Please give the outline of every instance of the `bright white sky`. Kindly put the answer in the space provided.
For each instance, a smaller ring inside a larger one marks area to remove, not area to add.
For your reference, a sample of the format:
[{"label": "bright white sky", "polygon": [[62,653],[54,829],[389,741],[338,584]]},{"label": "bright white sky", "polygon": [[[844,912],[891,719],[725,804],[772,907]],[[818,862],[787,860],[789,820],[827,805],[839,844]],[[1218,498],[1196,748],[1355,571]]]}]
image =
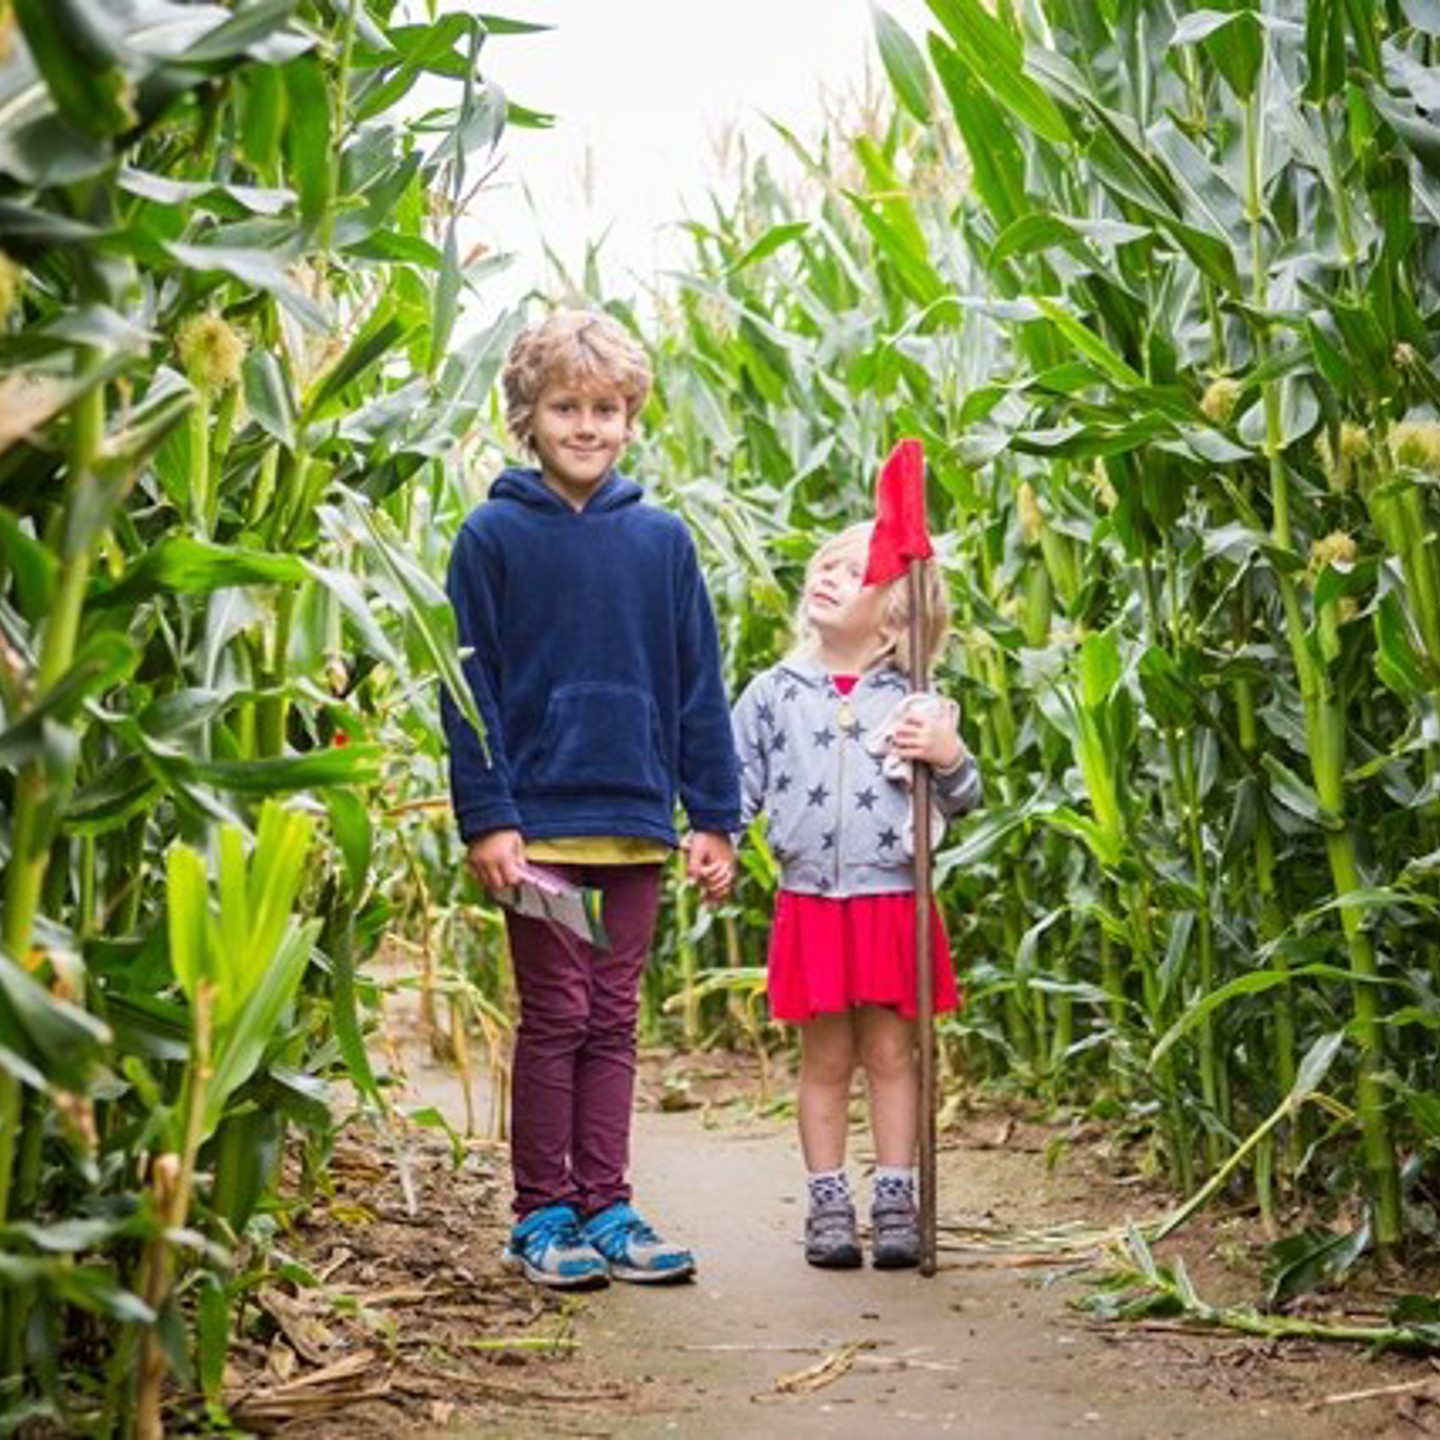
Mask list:
[{"label": "bright white sky", "polygon": [[[844,97],[863,87],[867,66],[877,85],[884,83],[869,0],[725,0],[725,4],[673,0],[493,0],[495,12],[556,27],[546,34],[492,38],[488,67],[513,99],[559,117],[551,131],[509,131],[500,146],[504,164],[471,209],[477,237],[518,257],[508,276],[484,283],[486,298],[504,302],[541,283],[554,288],[543,257],[542,235],[575,275],[582,269],[586,240],[608,232],[601,254],[606,280],[620,296],[634,296],[657,270],[673,265],[683,251],[673,223],[687,215],[707,217],[706,192],[717,179],[716,137],[738,122],[754,153],[765,152],[784,165],[784,147],[764,121],[771,115],[808,142],[819,132],[825,97]],[[885,8],[919,39],[931,18],[925,0],[886,0]]]}]

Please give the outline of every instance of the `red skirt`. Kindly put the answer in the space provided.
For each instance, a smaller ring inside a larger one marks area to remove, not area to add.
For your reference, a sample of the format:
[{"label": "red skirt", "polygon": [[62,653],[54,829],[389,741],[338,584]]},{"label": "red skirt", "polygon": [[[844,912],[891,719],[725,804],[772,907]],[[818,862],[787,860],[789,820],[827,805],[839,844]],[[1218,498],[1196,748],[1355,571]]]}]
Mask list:
[{"label": "red skirt", "polygon": [[[908,1020],[916,1017],[915,931],[916,907],[913,892],[830,898],[780,891],[768,946],[768,992],[772,1018],[793,1023],[805,1023],[819,1013],[843,1012],[864,1003],[894,1007]],[[932,901],[931,937],[936,1014],[953,1010],[959,1003],[949,944],[939,913]]]}]

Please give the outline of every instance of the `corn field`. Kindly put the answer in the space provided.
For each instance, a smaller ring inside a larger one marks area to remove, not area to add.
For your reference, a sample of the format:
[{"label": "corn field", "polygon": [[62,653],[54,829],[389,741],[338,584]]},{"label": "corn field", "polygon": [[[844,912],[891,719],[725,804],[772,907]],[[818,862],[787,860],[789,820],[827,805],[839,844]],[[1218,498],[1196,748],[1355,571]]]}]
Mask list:
[{"label": "corn field", "polygon": [[[658,389],[629,465],[700,537],[735,688],[782,653],[802,565],[822,536],[867,512],[877,461],[899,436],[925,439],[932,518],[958,621],[940,679],[960,700],[988,801],[940,850],[939,893],[964,971],[968,1005],[941,1030],[950,1077],[1102,1119],[1146,1145],[1178,1191],[1253,1200],[1267,1232],[1295,1204],[1351,1229],[1349,1250],[1393,1261],[1440,1229],[1440,885],[1440,387],[1434,317],[1440,309],[1440,10],[1426,1],[932,0],[933,32],[917,37],[875,12],[885,86],[815,142],[781,130],[801,181],[746,159],[691,232],[690,263],[639,306],[588,288],[647,335]],[[419,958],[453,1010],[501,1049],[503,968],[444,811],[437,687],[469,705],[441,587],[449,539],[499,463],[494,376],[518,320],[485,302],[496,258],[467,249],[464,231],[505,125],[545,125],[492,79],[491,53],[533,26],[381,0],[0,0],[0,670],[5,868],[0,956],[0,1434],[33,1420],[95,1435],[160,1435],[167,1377],[184,1376],[196,1423],[223,1423],[222,1378],[236,1313],[273,1264],[271,1212],[312,1192],[334,1134],[327,1081],[390,1108],[365,1042],[381,984],[364,967],[384,940]],[[714,915],[674,886],[646,991],[652,1033],[693,1045],[727,1037],[766,1051],[762,962],[776,867],[753,835],[735,901]],[[278,1193],[286,1138],[299,1156],[299,1195]]]},{"label": "corn field", "polygon": [[67,1433],[158,1436],[166,1373],[178,1369],[218,1419],[231,1315],[272,1263],[255,1222],[272,1206],[283,1135],[303,1136],[309,1186],[333,1130],[324,1081],[343,1076],[379,1107],[387,1103],[364,1049],[362,964],[417,894],[407,857],[453,872],[432,824],[410,822],[408,803],[438,790],[437,686],[459,680],[453,625],[439,584],[447,552],[432,516],[466,507],[461,461],[487,408],[509,321],[457,338],[457,320],[495,262],[462,249],[461,221],[505,124],[545,124],[489,80],[491,45],[530,26],[467,14],[414,18],[389,0],[262,0],[246,7],[161,0],[6,0],[0,6],[0,654],[6,858],[0,1000],[0,1429],[48,1419]]},{"label": "corn field", "polygon": [[[655,326],[662,398],[646,459],[706,541],[736,688],[784,649],[790,602],[815,539],[868,512],[877,461],[900,435],[923,436],[958,623],[947,674],[987,781],[987,807],[940,852],[941,896],[968,978],[968,1007],[945,1036],[956,1070],[1108,1119],[1154,1142],[1156,1161],[1180,1189],[1253,1193],[1272,1235],[1281,1201],[1319,1203],[1382,1256],[1437,1227],[1440,800],[1440,392],[1433,318],[1440,295],[1440,126],[1432,60],[1440,23],[1430,6],[1322,1],[1202,8],[1151,0],[1083,4],[930,0],[935,29],[917,38],[877,12],[878,45],[891,91],[814,146],[783,133],[806,179],[797,186],[743,160],[734,189],[691,225],[693,260]],[[736,913],[701,936],[696,992],[758,990],[773,865],[752,845]]]}]

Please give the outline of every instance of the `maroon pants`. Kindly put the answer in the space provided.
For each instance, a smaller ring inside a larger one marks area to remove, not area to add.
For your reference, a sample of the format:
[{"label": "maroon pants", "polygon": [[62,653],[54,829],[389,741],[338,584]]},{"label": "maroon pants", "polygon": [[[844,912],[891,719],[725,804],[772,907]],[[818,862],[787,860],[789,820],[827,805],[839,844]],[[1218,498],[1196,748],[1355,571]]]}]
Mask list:
[{"label": "maroon pants", "polygon": [[628,865],[546,865],[575,883],[600,889],[604,894],[603,919],[613,949],[601,952],[555,924],[506,912],[506,921],[520,1004],[512,1076],[511,1151],[517,1217],[547,1205],[570,1204],[584,1217],[630,1197],[627,1173],[634,1081],[639,982],[654,932],[661,886],[660,864]]}]

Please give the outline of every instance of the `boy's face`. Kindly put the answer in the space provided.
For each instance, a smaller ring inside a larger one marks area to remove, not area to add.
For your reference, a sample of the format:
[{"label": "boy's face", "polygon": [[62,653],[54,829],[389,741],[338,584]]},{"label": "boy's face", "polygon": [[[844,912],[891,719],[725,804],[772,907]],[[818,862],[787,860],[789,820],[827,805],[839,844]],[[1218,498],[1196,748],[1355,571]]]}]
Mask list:
[{"label": "boy's face", "polygon": [[546,385],[536,401],[531,424],[531,441],[546,483],[576,508],[581,508],[613,469],[630,438],[630,425],[625,398],[619,390],[601,384],[560,381]]},{"label": "boy's face", "polygon": [[884,637],[887,586],[864,586],[863,581],[868,559],[868,546],[862,539],[833,548],[819,558],[807,578],[804,596],[805,619],[821,639],[850,645]]}]

